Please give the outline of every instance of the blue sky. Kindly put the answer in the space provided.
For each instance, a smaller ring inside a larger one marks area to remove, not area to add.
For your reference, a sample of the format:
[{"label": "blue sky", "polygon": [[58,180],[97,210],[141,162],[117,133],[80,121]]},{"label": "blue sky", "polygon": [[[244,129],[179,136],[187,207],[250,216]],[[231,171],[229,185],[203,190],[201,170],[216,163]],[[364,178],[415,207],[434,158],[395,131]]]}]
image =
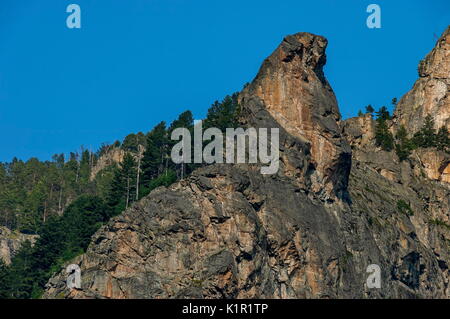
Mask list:
[{"label": "blue sky", "polygon": [[[417,77],[417,63],[431,50],[439,36],[450,22],[450,0],[417,1],[411,0],[296,1],[204,0],[110,0],[106,1],[84,0],[2,0],[0,4],[0,141],[0,161],[9,161],[15,156],[25,160],[33,156],[46,160],[56,153],[74,151],[82,145],[95,150],[103,142],[112,142],[132,132],[146,132],[162,119],[169,122],[186,109],[192,110],[196,118],[202,118],[212,102],[240,89],[255,76],[261,63],[277,46],[285,35],[303,31],[319,34],[329,38],[328,61],[325,72],[336,94],[343,118],[351,117],[369,103],[377,107],[390,104],[391,97],[400,97],[410,89]],[[366,25],[366,8],[371,2],[381,6],[382,29],[368,29]],[[71,2],[81,6],[82,29],[66,28],[66,8]]]}]

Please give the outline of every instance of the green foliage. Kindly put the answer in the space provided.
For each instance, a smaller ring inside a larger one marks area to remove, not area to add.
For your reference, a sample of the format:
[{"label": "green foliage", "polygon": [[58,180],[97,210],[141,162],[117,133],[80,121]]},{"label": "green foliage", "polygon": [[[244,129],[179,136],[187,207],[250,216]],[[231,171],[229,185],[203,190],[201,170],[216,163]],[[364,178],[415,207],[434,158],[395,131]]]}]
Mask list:
[{"label": "green foliage", "polygon": [[141,132],[140,132],[136,134],[133,133],[126,136],[122,144],[121,143],[121,148],[125,150],[126,151],[136,153],[139,151],[139,145],[146,147],[146,136]]},{"label": "green foliage", "polygon": [[[146,136],[142,133],[128,135],[123,142],[117,141],[112,144],[103,144],[97,152],[92,152],[83,148],[78,152],[72,152],[66,160],[64,154],[55,154],[50,161],[41,162],[36,157],[24,162],[15,158],[9,163],[0,163],[0,225],[26,233],[38,234],[39,238],[33,247],[30,242],[25,242],[8,267],[0,262],[0,298],[36,298],[40,296],[48,280],[65,262],[86,251],[92,236],[101,225],[120,212],[138,198],[146,195],[159,186],[168,186],[177,180],[189,174],[198,164],[187,164],[175,165],[170,159],[170,151],[175,142],[169,139],[171,131],[181,126],[193,131],[193,117],[190,111],[183,112],[167,129],[164,122],[159,123]],[[236,127],[239,108],[237,102],[237,93],[224,98],[223,102],[215,102],[208,111],[208,115],[204,122],[204,128],[217,127],[224,131],[229,127]],[[93,169],[100,157],[116,147],[127,151],[121,165],[108,164],[92,178]],[[140,158],[142,146],[146,150]]]},{"label": "green foliage", "polygon": [[1,163],[0,168],[0,224],[11,229],[17,229],[25,233],[37,233],[43,224],[51,215],[60,215],[71,201],[78,196],[84,194],[95,194],[95,182],[90,180],[91,170],[97,158],[94,153],[81,149],[81,156],[77,153],[71,153],[69,160],[65,162],[64,154],[56,154],[52,157],[53,161],[40,162],[37,158],[32,158],[26,162],[16,159],[9,163]]},{"label": "green foliage", "polygon": [[366,109],[366,113],[370,113],[371,114],[375,111],[373,107],[369,104],[370,105],[367,105],[365,109]]},{"label": "green foliage", "polygon": [[438,149],[444,151],[448,151],[450,148],[450,134],[446,127],[442,126],[439,130],[435,137],[435,143],[434,143]]},{"label": "green foliage", "polygon": [[[186,176],[192,172],[198,165],[193,163],[186,163],[176,164],[169,160],[170,156],[170,151],[173,147],[173,146],[179,142],[175,140],[169,140],[168,147],[168,151],[165,156],[165,173],[169,169],[174,170],[179,178]],[[180,128],[185,128],[190,131],[192,137],[193,136],[194,124],[194,120],[191,111],[186,111],[179,115],[179,116],[176,120],[172,122],[168,130],[169,137],[175,129]],[[191,144],[192,148],[194,142],[192,139]]]},{"label": "green foliage", "polygon": [[419,131],[415,133],[413,137],[410,141],[411,149],[422,148],[437,147],[439,150],[449,152],[450,148],[450,137],[447,129],[444,125],[439,129],[437,134],[434,128],[435,124],[433,119],[431,115],[427,115],[424,122],[423,127]]},{"label": "green foliage", "polygon": [[130,153],[126,153],[122,162],[117,169],[114,170],[112,181],[111,179],[110,189],[107,198],[108,204],[111,209],[117,214],[127,208],[136,197],[136,182],[137,170],[136,163],[133,157]]},{"label": "green foliage", "polygon": [[407,134],[406,128],[402,125],[401,125],[397,133],[396,140],[397,140],[397,144],[395,145],[395,149],[397,156],[398,156],[400,161],[403,161],[407,159],[411,153],[411,151],[413,148],[411,141],[408,139]]},{"label": "green foliage", "polygon": [[376,112],[377,120],[386,121],[391,119],[390,113],[386,107],[387,106],[383,106]]},{"label": "green foliage", "polygon": [[358,112],[358,117],[362,117],[364,115],[362,111],[360,109]]},{"label": "green foliage", "polygon": [[392,134],[388,128],[387,121],[391,119],[389,112],[385,106],[382,106],[376,114],[377,115],[375,131],[375,139],[376,145],[381,147],[384,151],[392,151],[394,147],[394,138]]},{"label": "green foliage", "polygon": [[413,216],[414,214],[409,204],[407,203],[403,200],[398,200],[397,203],[397,208],[399,212],[404,214],[408,216]]},{"label": "green foliage", "polygon": [[413,144],[417,147],[433,147],[435,146],[436,138],[434,127],[434,121],[431,116],[432,115],[428,115],[425,119],[424,124],[420,131],[416,132],[414,135],[413,140]]},{"label": "green foliage", "polygon": [[149,184],[151,180],[159,176],[159,174],[163,171],[164,167],[165,160],[168,152],[168,136],[165,122],[162,122],[155,126],[152,131],[148,133],[147,140],[147,147],[143,155],[142,162],[142,182],[145,184]]},{"label": "green foliage", "polygon": [[429,222],[430,224],[439,226],[444,228],[448,230],[450,230],[450,225],[443,221],[439,219],[431,219]]},{"label": "green foliage", "polygon": [[226,128],[236,128],[238,125],[237,117],[238,118],[240,108],[237,101],[238,94],[234,93],[233,95],[225,97],[222,102],[216,101],[213,104],[208,110],[204,125],[205,129],[212,127],[219,128],[223,132],[225,132]]},{"label": "green foliage", "polygon": [[100,197],[84,195],[69,205],[62,217],[51,216],[40,230],[38,239],[34,246],[28,241],[23,244],[18,254],[14,257],[10,266],[1,266],[0,275],[3,279],[0,284],[0,296],[7,298],[32,298],[40,295],[52,274],[61,267],[63,263],[86,250],[92,236],[102,223],[106,221],[112,215]]},{"label": "green foliage", "polygon": [[174,183],[177,179],[177,175],[175,171],[168,169],[167,172],[166,172],[162,174],[157,178],[151,181],[148,186],[143,188],[142,190],[143,196],[147,195],[148,194],[154,189],[158,187],[163,186],[167,187]]},{"label": "green foliage", "polygon": [[391,99],[393,100],[391,102],[394,107],[396,107],[398,102],[397,98],[395,97]]}]

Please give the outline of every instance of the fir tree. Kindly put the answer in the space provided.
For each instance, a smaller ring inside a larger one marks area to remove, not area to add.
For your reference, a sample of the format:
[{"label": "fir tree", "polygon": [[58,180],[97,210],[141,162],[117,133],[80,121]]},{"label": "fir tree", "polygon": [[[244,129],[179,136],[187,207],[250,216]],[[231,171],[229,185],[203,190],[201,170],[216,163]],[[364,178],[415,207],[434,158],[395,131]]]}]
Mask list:
[{"label": "fir tree", "polygon": [[147,147],[143,155],[141,164],[142,170],[142,177],[141,179],[143,188],[142,186],[143,195],[146,193],[146,189],[152,179],[157,178],[164,168],[165,159],[169,151],[168,148],[168,135],[166,130],[166,126],[165,122],[161,122],[148,134],[147,139]]},{"label": "fir tree", "polygon": [[234,128],[238,126],[237,119],[239,110],[239,106],[237,100],[237,93],[233,94],[233,95],[225,97],[222,102],[216,101],[213,104],[208,110],[206,119],[205,120],[204,129],[212,127],[219,128],[223,132],[225,132],[226,128]]},{"label": "fir tree", "polygon": [[448,149],[450,149],[450,136],[449,132],[445,126],[442,126],[436,135],[436,139],[435,143],[438,149],[444,151],[445,151]]},{"label": "fir tree", "polygon": [[135,161],[133,157],[130,153],[126,153],[121,164],[115,169],[113,177],[111,182],[110,189],[108,196],[108,205],[116,212],[114,214],[119,213],[128,207],[135,197],[135,193],[136,187],[135,183],[136,173],[136,165]]},{"label": "fir tree", "polygon": [[392,151],[394,147],[394,139],[392,134],[388,128],[387,122],[390,118],[389,112],[385,106],[382,106],[377,113],[376,125],[375,130],[375,137],[376,145],[381,147],[384,151]]},{"label": "fir tree", "polygon": [[436,136],[434,126],[434,121],[431,115],[427,115],[424,121],[423,127],[419,131],[414,134],[413,141],[416,147],[432,147],[436,146]]},{"label": "fir tree", "polygon": [[369,104],[369,105],[366,106],[366,113],[370,113],[371,114],[375,111],[373,107]]}]

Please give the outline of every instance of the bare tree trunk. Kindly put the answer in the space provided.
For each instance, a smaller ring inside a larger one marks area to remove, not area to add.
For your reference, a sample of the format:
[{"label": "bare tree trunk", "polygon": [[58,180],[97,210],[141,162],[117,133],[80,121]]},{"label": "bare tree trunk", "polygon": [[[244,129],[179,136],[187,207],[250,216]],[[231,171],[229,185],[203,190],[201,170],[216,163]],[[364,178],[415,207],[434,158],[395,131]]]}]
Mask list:
[{"label": "bare tree trunk", "polygon": [[185,178],[184,177],[184,162],[182,162],[181,165],[181,179]]},{"label": "bare tree trunk", "polygon": [[138,147],[138,164],[137,168],[136,185],[136,197],[135,195],[136,201],[139,199],[139,191],[140,175],[140,171],[141,161],[143,153],[143,146],[139,144]]},{"label": "bare tree trunk", "polygon": [[167,178],[168,168],[168,161],[169,157],[170,156],[166,155],[166,159],[165,170],[165,175]]},{"label": "bare tree trunk", "polygon": [[61,216],[62,212],[62,206],[61,208],[62,202],[62,188],[61,186],[60,191],[58,203],[58,214],[60,214]]},{"label": "bare tree trunk", "polygon": [[43,219],[43,223],[47,222],[46,221],[46,217],[47,211],[46,213],[47,207],[47,201],[45,201],[44,206]]},{"label": "bare tree trunk", "polygon": [[76,159],[77,164],[76,179],[76,183],[78,183],[79,173],[80,168],[80,164],[78,160],[78,156]]},{"label": "bare tree trunk", "polygon": [[129,203],[130,187],[130,179],[128,175],[127,178],[127,188],[126,203],[126,208],[128,208]]}]

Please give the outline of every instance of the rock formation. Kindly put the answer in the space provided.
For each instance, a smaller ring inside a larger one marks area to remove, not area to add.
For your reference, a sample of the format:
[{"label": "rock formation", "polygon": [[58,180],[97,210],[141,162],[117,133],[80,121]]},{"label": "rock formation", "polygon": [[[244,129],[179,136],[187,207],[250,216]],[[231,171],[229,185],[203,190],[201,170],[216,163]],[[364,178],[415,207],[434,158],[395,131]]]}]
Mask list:
[{"label": "rock formation", "polygon": [[112,165],[118,164],[122,162],[125,154],[125,151],[122,149],[117,147],[113,147],[115,148],[110,149],[104,154],[101,156],[95,165],[92,169],[90,179],[91,181],[94,180],[97,175],[98,174],[104,169]]},{"label": "rock formation", "polygon": [[420,63],[418,67],[419,77],[413,87],[399,102],[394,115],[394,120],[398,125],[402,124],[409,129],[412,133],[416,132],[422,127],[425,117],[430,114],[434,118],[436,130],[445,125],[449,131],[450,129],[450,63],[450,28],[447,28],[438,41],[435,47]]},{"label": "rock formation", "polygon": [[[299,33],[286,37],[281,44],[264,62],[258,74],[252,83],[246,87],[239,97],[243,110],[242,114],[243,122],[256,126],[268,127],[268,125],[281,127],[289,135],[303,142],[306,154],[310,154],[307,174],[311,174],[311,190],[315,192],[325,191],[330,196],[336,195],[341,196],[347,185],[351,159],[350,149],[347,143],[341,136],[341,130],[339,126],[340,114],[335,96],[323,72],[323,67],[327,61],[325,51],[327,44],[327,40],[320,36],[316,36],[309,33]],[[274,119],[277,124],[271,123],[267,119]],[[252,116],[259,113],[258,117]],[[264,112],[269,113],[262,116]]]},{"label": "rock formation", "polygon": [[[373,119],[368,116],[341,122],[335,97],[322,71],[325,60],[326,39],[305,32],[286,37],[270,57],[266,59],[254,81],[240,95],[242,125],[261,127],[279,127],[281,167],[276,175],[261,175],[257,165],[215,164],[198,169],[185,179],[167,188],[160,187],[102,227],[94,236],[86,253],[70,262],[80,265],[82,276],[82,288],[69,290],[65,286],[66,273],[63,269],[48,282],[44,298],[445,298],[450,297],[449,251],[450,239],[450,189],[442,179],[431,179],[420,173],[422,164],[417,160],[398,162],[395,153],[380,151],[373,143]],[[366,286],[367,266],[377,264],[381,269],[381,289]],[[448,81],[448,74],[439,74],[429,63],[423,66],[424,74],[432,74],[441,81]],[[431,58],[448,67],[449,61],[434,48]],[[406,109],[397,120],[408,117]],[[407,96],[400,102],[407,107]]]}]

